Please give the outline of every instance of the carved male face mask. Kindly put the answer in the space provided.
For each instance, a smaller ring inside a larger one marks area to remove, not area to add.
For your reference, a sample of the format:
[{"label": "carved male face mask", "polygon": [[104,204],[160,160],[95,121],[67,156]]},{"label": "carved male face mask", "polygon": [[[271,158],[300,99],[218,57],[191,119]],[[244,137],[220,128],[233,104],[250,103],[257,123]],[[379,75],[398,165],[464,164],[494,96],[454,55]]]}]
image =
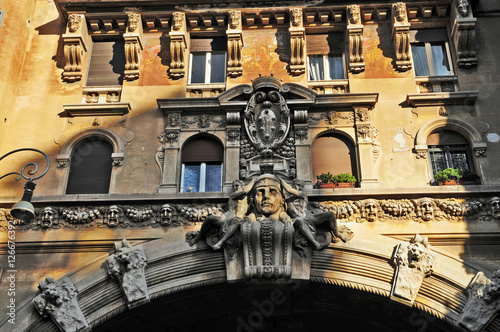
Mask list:
[{"label": "carved male face mask", "polygon": [[258,213],[268,216],[278,211],[278,210],[283,204],[283,199],[279,188],[275,186],[270,185],[268,186],[262,186],[257,188],[254,198],[255,200],[255,207]]},{"label": "carved male face mask", "polygon": [[366,212],[366,219],[369,221],[375,221],[377,218],[378,208],[376,203],[372,202],[368,202],[365,206]]},{"label": "carved male face mask", "polygon": [[161,222],[160,222],[163,226],[167,226],[171,224],[172,222],[172,212],[173,210],[171,206],[167,204],[166,204],[162,206],[161,211]]},{"label": "carved male face mask", "polygon": [[51,227],[55,213],[53,209],[51,207],[47,207],[43,210],[42,215],[42,227],[47,228]]},{"label": "carved male face mask", "polygon": [[117,206],[111,206],[108,211],[109,217],[108,225],[110,226],[114,226],[118,225],[119,221],[118,222],[119,210]]},{"label": "carved male face mask", "polygon": [[421,203],[422,213],[422,218],[424,221],[428,221],[432,219],[434,217],[433,213],[434,209],[431,202],[426,200]]}]

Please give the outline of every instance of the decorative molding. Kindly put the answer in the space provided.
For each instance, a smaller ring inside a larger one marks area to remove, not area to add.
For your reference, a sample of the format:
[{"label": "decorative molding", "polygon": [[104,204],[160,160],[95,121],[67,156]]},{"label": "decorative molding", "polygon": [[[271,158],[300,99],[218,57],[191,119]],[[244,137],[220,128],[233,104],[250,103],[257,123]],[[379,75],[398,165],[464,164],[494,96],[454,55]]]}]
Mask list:
[{"label": "decorative molding", "polygon": [[462,313],[456,323],[457,327],[466,329],[467,331],[474,332],[484,331],[486,327],[493,317],[500,313],[500,270],[494,272],[490,280],[481,271],[477,273],[468,286],[467,289],[469,295],[467,303],[464,308]]},{"label": "decorative molding", "polygon": [[233,78],[237,77],[242,75],[242,53],[243,41],[242,37],[241,30],[239,31],[227,30],[228,54],[228,60],[227,75]]},{"label": "decorative molding", "polygon": [[143,31],[142,24],[141,15],[136,13],[128,13],[128,24],[126,32],[122,35],[125,41],[125,56],[126,60],[125,67],[125,71],[124,75],[126,80],[134,80],[139,78],[139,72],[141,56],[141,53],[143,49]]},{"label": "decorative molding", "polygon": [[410,38],[409,33],[410,29],[410,25],[408,21],[405,3],[399,2],[392,6],[392,38],[394,43],[396,56],[395,62],[396,70],[401,71],[406,71],[411,69],[412,65],[410,51]]},{"label": "decorative molding", "polygon": [[33,299],[33,303],[39,314],[46,318],[50,316],[61,332],[89,332],[90,328],[81,310],[77,300],[77,290],[69,278],[65,277],[57,281],[49,276],[43,281],[39,281],[40,294]]},{"label": "decorative molding", "polygon": [[178,138],[180,133],[181,132],[177,129],[173,130],[166,130],[159,135],[158,138],[159,142],[163,144],[167,143],[171,146],[176,145],[174,144],[178,143]]},{"label": "decorative molding", "polygon": [[115,253],[110,255],[106,260],[108,274],[117,280],[126,299],[129,309],[132,309],[145,303],[149,302],[149,295],[144,270],[147,263],[146,256],[142,246],[132,246],[125,238],[124,240],[115,243]]},{"label": "decorative molding", "polygon": [[452,5],[452,13],[450,16],[452,29],[451,36],[454,42],[457,59],[457,66],[467,68],[477,66],[477,59],[475,49],[475,26],[477,19],[473,17],[472,11],[470,9],[470,5],[468,0],[456,0]]},{"label": "decorative molding", "polygon": [[358,73],[364,71],[365,67],[363,52],[363,26],[361,20],[361,16],[360,9],[359,5],[352,5],[347,7],[348,23],[346,31],[346,40],[348,41],[349,49],[349,70],[353,73]]},{"label": "decorative molding", "polygon": [[181,78],[185,76],[186,62],[186,49],[187,45],[186,38],[186,21],[185,14],[181,12],[173,12],[173,22],[171,30],[169,34],[170,38],[170,53],[171,59],[169,73],[172,78]]},{"label": "decorative molding", "polygon": [[59,117],[66,117],[73,118],[71,117],[104,116],[123,116],[129,113],[131,109],[130,103],[104,103],[82,104],[64,104],[63,107],[64,111],[58,114]]},{"label": "decorative molding", "polygon": [[83,59],[87,51],[88,47],[92,42],[89,37],[84,14],[78,13],[71,13],[68,17],[68,22],[66,28],[66,32],[62,37],[65,63],[62,75],[63,81],[70,83],[81,80],[83,71]]},{"label": "decorative molding", "polygon": [[406,100],[409,105],[413,107],[433,106],[454,105],[470,105],[475,103],[478,97],[478,91],[461,91],[459,92],[440,92],[426,93],[408,94]]},{"label": "decorative molding", "polygon": [[305,73],[306,67],[305,42],[305,30],[303,26],[302,17],[302,8],[294,8],[290,10],[290,17],[291,17],[289,30],[290,38],[291,55],[290,64],[290,73],[293,75],[301,75]]},{"label": "decorative molding", "polygon": [[424,278],[429,276],[433,271],[435,265],[436,255],[431,252],[428,243],[428,239],[417,234],[408,242],[400,242],[396,248],[394,253],[392,262],[396,267],[396,269],[391,290],[391,299],[397,301],[410,304],[413,304]]}]

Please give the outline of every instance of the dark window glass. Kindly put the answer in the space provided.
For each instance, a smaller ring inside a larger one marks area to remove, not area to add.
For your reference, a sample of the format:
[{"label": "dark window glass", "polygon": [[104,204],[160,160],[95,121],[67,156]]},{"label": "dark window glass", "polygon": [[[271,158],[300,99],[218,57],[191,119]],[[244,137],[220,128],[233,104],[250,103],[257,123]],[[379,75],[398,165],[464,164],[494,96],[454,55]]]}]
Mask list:
[{"label": "dark window glass", "polygon": [[205,83],[206,61],[206,53],[197,53],[192,55],[191,77],[191,83]]},{"label": "dark window glass", "polygon": [[426,53],[425,43],[419,43],[417,44],[412,44],[412,52],[414,64],[415,71],[415,75],[418,76],[430,76],[430,73],[428,61]]},{"label": "dark window glass", "polygon": [[121,85],[123,82],[125,67],[124,41],[95,41],[93,45],[92,54],[89,68],[89,72],[87,82],[87,86]]},{"label": "dark window glass", "polygon": [[225,80],[225,70],[226,56],[225,52],[212,52],[211,57],[210,65],[211,69],[210,83],[223,83]]},{"label": "dark window glass", "polygon": [[328,56],[328,60],[330,67],[330,79],[344,79],[344,70],[343,57],[340,53],[339,55],[329,54]]},{"label": "dark window glass", "polygon": [[433,175],[444,169],[449,168],[461,169],[473,171],[470,161],[471,161],[469,150],[469,145],[467,141],[463,136],[456,132],[448,130],[438,130],[429,135],[427,139],[429,158],[429,160]]},{"label": "dark window glass", "polygon": [[111,144],[100,138],[94,137],[83,140],[76,145],[71,155],[70,170],[66,192],[66,194],[97,194],[108,193],[111,175],[112,165],[112,160],[111,156],[113,151]]},{"label": "dark window glass", "polygon": [[450,75],[450,69],[446,53],[446,50],[444,42],[434,42],[430,43],[432,58],[432,62],[435,75],[439,76],[446,75]]}]

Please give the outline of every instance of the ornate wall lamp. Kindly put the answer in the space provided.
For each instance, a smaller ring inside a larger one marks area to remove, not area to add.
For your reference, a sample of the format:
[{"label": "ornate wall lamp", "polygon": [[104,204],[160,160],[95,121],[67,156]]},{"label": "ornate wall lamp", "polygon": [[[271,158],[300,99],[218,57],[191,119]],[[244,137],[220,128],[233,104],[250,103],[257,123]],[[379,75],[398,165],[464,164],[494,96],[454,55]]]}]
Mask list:
[{"label": "ornate wall lamp", "polygon": [[[22,167],[20,172],[10,172],[0,177],[0,179],[10,175],[19,175],[15,180],[18,181],[22,178],[28,180],[25,185],[24,189],[25,189],[22,199],[12,207],[11,212],[10,212],[13,217],[24,221],[30,221],[34,216],[34,208],[31,202],[32,195],[36,185],[33,181],[43,177],[48,171],[50,164],[48,156],[43,152],[39,150],[31,148],[24,148],[20,149],[14,150],[0,157],[0,161],[12,154],[22,151],[34,151],[43,155],[47,161],[47,165],[44,171],[39,176],[31,177],[37,173],[39,166],[34,162],[29,162]],[[35,168],[27,171],[28,176],[24,174],[25,171],[28,166],[33,166]]]}]

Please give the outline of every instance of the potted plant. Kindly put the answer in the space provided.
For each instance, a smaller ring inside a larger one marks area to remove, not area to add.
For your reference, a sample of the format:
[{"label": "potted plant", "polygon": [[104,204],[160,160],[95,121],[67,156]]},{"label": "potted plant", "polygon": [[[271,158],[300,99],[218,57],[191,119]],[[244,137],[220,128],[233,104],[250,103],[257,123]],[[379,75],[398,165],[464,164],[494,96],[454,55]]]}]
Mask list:
[{"label": "potted plant", "polygon": [[348,173],[343,173],[333,176],[333,181],[336,185],[338,187],[354,187],[354,185],[357,180],[354,176]]},{"label": "potted plant", "polygon": [[438,173],[434,175],[434,179],[438,182],[440,186],[445,185],[457,185],[461,177],[460,170],[452,168],[448,168],[438,172]]},{"label": "potted plant", "polygon": [[333,175],[329,172],[325,173],[323,173],[319,175],[317,175],[318,182],[316,183],[315,187],[320,188],[331,188],[335,187],[335,183],[333,180]]},{"label": "potted plant", "polygon": [[468,170],[462,169],[460,170],[459,171],[461,176],[460,180],[460,184],[465,185],[474,184],[478,184],[480,180],[480,176],[479,176],[474,172]]}]

